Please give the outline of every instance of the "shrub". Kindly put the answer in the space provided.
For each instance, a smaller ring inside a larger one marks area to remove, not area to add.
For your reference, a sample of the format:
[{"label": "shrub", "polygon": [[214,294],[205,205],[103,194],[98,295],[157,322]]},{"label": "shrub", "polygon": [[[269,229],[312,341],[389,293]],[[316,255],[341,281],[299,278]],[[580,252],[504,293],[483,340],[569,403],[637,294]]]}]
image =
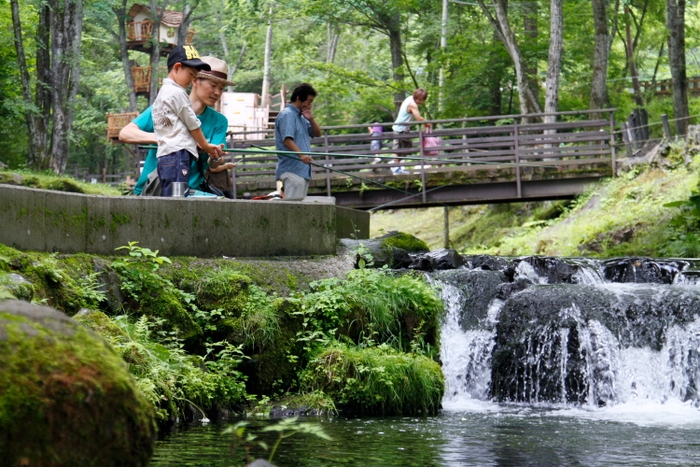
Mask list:
[{"label": "shrub", "polygon": [[401,353],[385,345],[367,348],[361,348],[335,342],[322,351],[313,359],[301,378],[305,388],[322,391],[333,399],[338,407],[350,412],[361,414],[386,415],[397,415],[433,414],[438,411],[444,390],[444,379],[440,366],[434,361],[421,355]]}]

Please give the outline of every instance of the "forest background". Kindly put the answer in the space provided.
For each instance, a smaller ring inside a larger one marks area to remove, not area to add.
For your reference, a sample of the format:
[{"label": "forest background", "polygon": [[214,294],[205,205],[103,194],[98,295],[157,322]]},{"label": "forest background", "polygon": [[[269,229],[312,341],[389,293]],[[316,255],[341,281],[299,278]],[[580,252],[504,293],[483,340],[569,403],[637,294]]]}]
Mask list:
[{"label": "forest background", "polygon": [[[307,80],[319,91],[314,113],[324,126],[394,120],[399,102],[416,87],[424,87],[431,93],[424,114],[435,119],[616,107],[616,121],[623,121],[634,107],[647,107],[651,122],[658,122],[661,114],[684,116],[673,130],[681,134],[700,112],[698,98],[653,95],[653,87],[642,84],[669,79],[680,70],[689,77],[700,74],[700,2],[680,0],[564,0],[507,2],[412,0],[217,0],[180,2],[151,0],[145,5],[155,12],[159,7],[182,12],[188,27],[197,31],[192,42],[201,54],[226,59],[238,92],[260,92],[264,85],[274,91]],[[11,168],[51,169],[61,174],[70,163],[88,169],[90,173],[116,173],[134,168],[133,156],[122,147],[106,140],[106,114],[145,109],[149,103],[142,97],[130,99],[127,83],[129,59],[147,67],[152,57],[132,50],[125,54],[119,40],[125,14],[134,2],[116,0],[4,0],[0,13],[0,138],[5,148],[0,159]],[[660,124],[651,129],[660,134]]]}]

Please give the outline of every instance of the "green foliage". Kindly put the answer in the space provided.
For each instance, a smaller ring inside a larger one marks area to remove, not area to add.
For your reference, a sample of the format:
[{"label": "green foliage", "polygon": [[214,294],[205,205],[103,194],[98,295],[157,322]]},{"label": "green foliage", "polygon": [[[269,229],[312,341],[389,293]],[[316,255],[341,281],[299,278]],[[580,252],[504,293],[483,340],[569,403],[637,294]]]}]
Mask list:
[{"label": "green foliage", "polygon": [[163,321],[143,316],[133,322],[126,314],[112,318],[111,324],[105,323],[104,319],[86,318],[77,318],[102,334],[126,361],[139,389],[157,410],[159,418],[164,419],[169,415],[184,418],[185,403],[189,402],[198,407],[211,407],[215,402],[230,407],[243,400],[245,393],[244,378],[237,368],[244,357],[240,349],[226,342],[208,344],[206,356],[191,355],[185,351],[183,340],[173,331],[164,331]]},{"label": "green foliage", "polygon": [[309,351],[316,345],[325,345],[336,337],[344,336],[358,345],[369,346],[379,343],[386,343],[401,351],[415,350],[432,356],[437,346],[438,316],[443,310],[443,304],[432,288],[419,276],[411,274],[395,276],[385,270],[367,269],[352,270],[343,281],[335,278],[321,280],[310,284],[311,292],[302,297],[302,308],[296,313],[302,317],[303,329],[297,336],[306,343]]},{"label": "green foliage", "polygon": [[700,236],[698,232],[700,229],[700,185],[691,192],[690,197],[686,200],[672,202],[664,204],[664,207],[672,208],[676,208],[680,211],[672,217],[668,223],[665,245],[661,247],[661,251],[664,255],[674,257],[700,257]]},{"label": "green foliage", "polygon": [[321,351],[310,363],[302,378],[305,388],[323,391],[334,399],[338,406],[356,413],[385,415],[404,414],[435,414],[439,408],[444,389],[444,378],[439,365],[431,359],[421,355],[401,353],[385,345],[364,348],[338,343],[333,343]]},{"label": "green foliage", "polygon": [[99,274],[92,271],[80,270],[70,270],[65,262],[59,260],[57,254],[41,255],[23,270],[29,281],[33,284],[32,288],[35,293],[31,294],[35,301],[42,302],[62,310],[71,315],[77,312],[82,308],[97,309],[105,299],[105,295],[98,281]]},{"label": "green foliage", "polygon": [[201,308],[196,315],[197,322],[206,329],[223,333],[228,338],[252,348],[261,349],[279,333],[279,326],[274,294],[270,295],[257,285],[246,275],[238,271],[226,268],[204,271],[204,276],[191,283],[187,281],[188,286],[194,288],[194,294]]},{"label": "green foliage", "polygon": [[170,280],[158,272],[162,265],[173,263],[169,258],[158,255],[158,250],[154,251],[148,248],[139,247],[137,242],[131,242],[126,246],[119,247],[115,250],[128,250],[128,256],[120,257],[112,262],[112,267],[121,280],[121,288],[130,298],[126,306],[138,313],[163,318],[159,322],[166,325],[171,329],[178,329],[184,337],[190,337],[201,333],[201,329],[192,316],[198,311],[195,303],[194,296],[177,288]]},{"label": "green foliage", "polygon": [[114,250],[128,250],[128,256],[120,258],[112,262],[112,268],[119,274],[122,281],[121,288],[126,292],[136,301],[139,301],[142,294],[153,293],[163,288],[163,286],[172,286],[170,282],[162,278],[162,276],[156,273],[164,263],[170,264],[171,260],[166,257],[158,257],[158,250],[154,251],[148,248],[143,248],[138,246],[138,242],[134,241],[125,246],[118,247]]},{"label": "green foliage", "polygon": [[[269,412],[270,398],[283,397],[286,406],[311,408],[327,413],[335,413],[336,394],[311,389],[305,394],[298,394],[300,374],[317,353],[341,340],[363,348],[373,349],[379,344],[430,358],[436,357],[438,338],[438,317],[442,310],[442,301],[419,274],[394,275],[388,270],[363,269],[349,272],[346,279],[324,279],[308,284],[303,276],[287,272],[276,263],[272,269],[285,284],[293,280],[296,291],[292,297],[279,296],[269,285],[266,270],[240,264],[229,261],[188,258],[168,259],[134,241],[119,249],[127,254],[108,261],[89,255],[62,255],[19,251],[0,244],[0,291],[16,290],[3,286],[14,282],[8,275],[16,272],[27,279],[26,292],[65,311],[113,309],[121,303],[120,316],[110,317],[98,311],[80,311],[75,318],[104,336],[126,361],[142,392],[159,412],[159,417],[183,413],[184,407],[190,404],[204,411],[213,406],[229,406],[255,399],[260,410]],[[103,291],[110,273],[109,264],[120,281],[118,286],[126,299],[106,302]],[[246,396],[246,389],[260,396]]]}]

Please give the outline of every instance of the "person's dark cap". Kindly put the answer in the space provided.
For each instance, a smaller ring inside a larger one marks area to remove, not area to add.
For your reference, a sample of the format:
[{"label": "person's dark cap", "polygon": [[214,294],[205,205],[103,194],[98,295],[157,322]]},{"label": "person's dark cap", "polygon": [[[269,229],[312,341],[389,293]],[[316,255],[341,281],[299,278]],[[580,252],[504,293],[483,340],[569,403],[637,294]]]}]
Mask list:
[{"label": "person's dark cap", "polygon": [[168,69],[171,69],[174,64],[178,62],[185,66],[191,67],[200,70],[210,71],[211,69],[210,65],[202,61],[198,52],[192,45],[185,45],[183,46],[177,46],[169,53],[167,64]]}]

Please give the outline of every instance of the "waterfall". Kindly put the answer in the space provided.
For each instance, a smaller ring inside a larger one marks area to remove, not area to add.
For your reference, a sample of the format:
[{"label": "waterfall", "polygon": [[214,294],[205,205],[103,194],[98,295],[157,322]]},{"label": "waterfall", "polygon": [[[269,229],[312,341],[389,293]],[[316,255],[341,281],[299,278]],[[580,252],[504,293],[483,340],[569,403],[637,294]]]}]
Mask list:
[{"label": "waterfall", "polygon": [[509,259],[465,257],[465,267],[431,274],[430,280],[440,288],[446,310],[441,327],[441,357],[446,383],[443,405],[448,407],[462,401],[509,402],[577,407],[611,407],[636,401],[663,403],[671,400],[699,406],[700,362],[700,289],[694,263],[686,260],[657,260],[634,258],[603,261],[533,257]]}]

